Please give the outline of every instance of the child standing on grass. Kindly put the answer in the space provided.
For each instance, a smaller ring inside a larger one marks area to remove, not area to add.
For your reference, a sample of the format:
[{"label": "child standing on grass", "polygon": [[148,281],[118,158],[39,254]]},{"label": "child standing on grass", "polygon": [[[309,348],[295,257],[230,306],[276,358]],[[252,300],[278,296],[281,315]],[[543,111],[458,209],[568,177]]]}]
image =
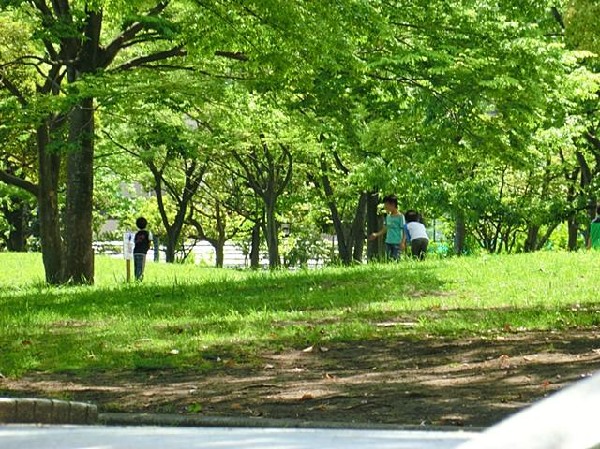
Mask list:
[{"label": "child standing on grass", "polygon": [[387,213],[385,219],[383,228],[380,231],[373,233],[369,236],[369,240],[374,240],[384,234],[387,236],[385,240],[387,257],[393,260],[399,260],[400,252],[405,249],[402,246],[405,222],[404,217],[398,210],[398,201],[396,195],[389,195],[384,198],[384,207]]},{"label": "child standing on grass", "polygon": [[412,256],[420,260],[424,260],[426,255],[429,241],[426,228],[422,222],[421,224],[421,218],[418,212],[411,210],[406,212],[406,219],[404,245],[406,245],[406,242],[410,243]]},{"label": "child standing on grass", "polygon": [[136,225],[138,230],[134,238],[134,244],[135,244],[133,252],[134,264],[134,272],[136,280],[141,281],[143,278],[146,256],[149,249],[152,238],[151,234],[146,230],[147,224],[147,220],[143,217],[139,217],[136,221]]}]

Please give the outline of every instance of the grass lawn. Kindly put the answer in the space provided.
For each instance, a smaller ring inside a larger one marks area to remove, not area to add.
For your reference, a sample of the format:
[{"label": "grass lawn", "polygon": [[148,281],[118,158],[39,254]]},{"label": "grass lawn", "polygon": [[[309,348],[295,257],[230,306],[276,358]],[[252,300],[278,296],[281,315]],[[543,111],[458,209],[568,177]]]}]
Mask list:
[{"label": "grass lawn", "polygon": [[259,353],[266,351],[273,353],[315,345],[325,346],[337,341],[413,339],[435,336],[450,338],[469,336],[485,336],[534,330],[589,328],[600,324],[600,305],[597,282],[600,277],[600,254],[588,253],[547,253],[504,256],[488,256],[342,268],[276,273],[210,269],[187,265],[148,264],[145,282],[124,284],[124,260],[97,257],[97,284],[92,287],[48,287],[44,285],[41,258],[35,254],[0,254],[0,373],[12,379],[33,371],[52,373],[99,370],[174,368],[191,368],[208,372],[215,367],[212,358],[224,349],[250,364]]}]

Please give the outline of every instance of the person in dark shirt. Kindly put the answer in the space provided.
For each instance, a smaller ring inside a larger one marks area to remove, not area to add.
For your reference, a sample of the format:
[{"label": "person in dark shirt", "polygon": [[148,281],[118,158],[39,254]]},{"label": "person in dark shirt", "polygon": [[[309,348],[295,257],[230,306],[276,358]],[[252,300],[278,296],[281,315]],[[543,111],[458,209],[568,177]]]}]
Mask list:
[{"label": "person in dark shirt", "polygon": [[134,264],[134,272],[136,280],[142,281],[145,265],[146,255],[150,247],[152,236],[146,229],[147,225],[147,220],[143,217],[139,217],[136,221],[136,225],[138,228],[134,238],[134,244],[135,244],[133,252]]}]

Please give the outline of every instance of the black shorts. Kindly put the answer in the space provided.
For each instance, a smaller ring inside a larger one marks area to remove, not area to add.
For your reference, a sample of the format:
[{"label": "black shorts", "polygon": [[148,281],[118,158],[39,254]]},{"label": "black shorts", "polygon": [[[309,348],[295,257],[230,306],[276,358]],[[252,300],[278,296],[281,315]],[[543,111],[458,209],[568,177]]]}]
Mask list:
[{"label": "black shorts", "polygon": [[415,257],[421,260],[425,258],[427,251],[429,241],[425,238],[419,238],[411,240],[411,249],[413,257]]}]

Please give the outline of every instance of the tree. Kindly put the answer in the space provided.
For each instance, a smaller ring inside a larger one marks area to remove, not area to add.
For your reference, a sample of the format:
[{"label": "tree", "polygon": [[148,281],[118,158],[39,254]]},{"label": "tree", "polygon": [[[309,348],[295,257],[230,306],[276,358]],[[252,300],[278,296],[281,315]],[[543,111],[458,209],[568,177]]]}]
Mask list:
[{"label": "tree", "polygon": [[[39,173],[39,207],[41,239],[47,281],[53,283],[68,281],[78,283],[93,282],[94,272],[92,241],[92,223],[95,116],[94,92],[86,89],[83,80],[88,76],[95,76],[112,66],[117,70],[123,71],[183,54],[181,44],[153,51],[125,62],[118,61],[117,56],[126,49],[150,42],[169,42],[168,21],[163,14],[170,2],[162,0],[144,14],[138,15],[138,20],[130,20],[130,14],[135,14],[146,2],[131,3],[126,12],[111,4],[57,0],[50,5],[44,0],[37,0],[30,3],[22,1],[7,2],[20,9],[21,17],[28,16],[36,39],[36,51],[21,55],[9,63],[14,66],[33,65],[40,75],[37,81],[37,94],[29,98],[9,77],[3,77],[3,84],[19,101],[24,108],[39,99],[43,103],[48,96],[60,98],[55,108],[42,109],[31,125],[36,127]],[[65,239],[65,251],[63,260],[58,205],[59,181],[63,156],[58,149],[59,145],[67,146],[66,159],[66,198],[65,231],[69,238]],[[110,40],[103,42],[120,25],[122,31]],[[7,15],[10,11],[5,1],[1,11]],[[109,31],[103,35],[103,28]]]},{"label": "tree", "polygon": [[[182,238],[182,233],[188,214],[193,213],[193,202],[208,168],[209,155],[198,136],[197,126],[191,126],[192,122],[184,117],[178,116],[171,111],[161,110],[141,117],[137,128],[130,126],[122,132],[121,138],[134,142],[135,146],[130,147],[119,142],[107,134],[114,145],[135,158],[150,172],[159,214],[166,234],[166,262],[175,263],[175,255]],[[173,214],[169,213],[165,198],[166,194],[174,210]]]},{"label": "tree", "polygon": [[279,150],[274,150],[263,134],[260,134],[260,141],[245,154],[234,152],[233,156],[241,168],[239,175],[246,180],[256,195],[262,199],[265,213],[264,228],[269,256],[269,262],[270,268],[276,268],[280,266],[279,247],[279,229],[277,217],[277,203],[279,198],[284,192],[291,180],[293,164],[292,154],[289,147],[283,143],[279,143]]}]

